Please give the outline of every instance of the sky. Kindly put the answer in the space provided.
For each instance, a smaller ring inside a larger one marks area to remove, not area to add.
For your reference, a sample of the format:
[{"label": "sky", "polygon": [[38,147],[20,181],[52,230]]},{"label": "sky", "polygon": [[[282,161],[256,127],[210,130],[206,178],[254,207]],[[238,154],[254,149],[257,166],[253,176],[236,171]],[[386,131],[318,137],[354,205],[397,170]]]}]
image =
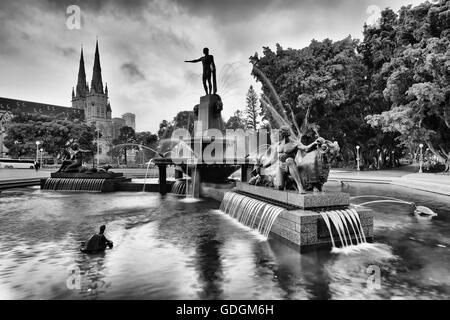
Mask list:
[{"label": "sky", "polygon": [[[201,81],[201,64],[188,64],[183,61],[201,58],[203,48],[208,47],[215,60],[217,70],[218,92],[224,103],[223,118],[227,119],[238,109],[245,108],[245,96],[250,84],[259,90],[260,86],[250,74],[251,68],[248,58],[266,47],[274,48],[277,42],[284,48],[301,48],[308,45],[312,39],[321,40],[325,39],[340,40],[350,35],[361,40],[363,23],[374,23],[380,10],[389,7],[397,11],[402,5],[421,4],[421,0],[186,0],[93,0],[87,1],[65,0],[1,0],[0,5],[0,96],[4,97],[71,107],[71,88],[76,86],[81,44],[84,49],[87,80],[91,81],[96,38],[98,37],[103,79],[108,85],[113,117],[118,117],[127,112],[136,113],[136,130],[156,132],[162,119],[172,120],[178,111],[192,110],[204,93]],[[79,6],[81,20],[78,29],[76,23],[76,14],[67,8],[72,5]]]}]

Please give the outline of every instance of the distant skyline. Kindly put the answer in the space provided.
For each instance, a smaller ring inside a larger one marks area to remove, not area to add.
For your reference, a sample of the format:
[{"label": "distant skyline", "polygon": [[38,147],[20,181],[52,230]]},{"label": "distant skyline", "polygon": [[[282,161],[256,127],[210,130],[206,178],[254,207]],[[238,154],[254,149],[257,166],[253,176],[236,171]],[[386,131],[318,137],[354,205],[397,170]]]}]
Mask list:
[{"label": "distant skyline", "polygon": [[[90,83],[94,58],[95,42],[98,35],[103,79],[108,85],[113,117],[118,117],[127,112],[136,114],[136,131],[157,131],[161,120],[172,120],[178,111],[191,110],[204,93],[201,82],[201,64],[186,64],[182,61],[200,58],[203,47],[208,47],[215,58],[218,74],[218,94],[222,96],[224,107],[223,115],[225,120],[237,109],[243,109],[245,105],[245,95],[250,85],[261,88],[250,75],[251,68],[248,58],[256,52],[261,53],[264,46],[275,47],[276,42],[285,48],[301,48],[308,45],[313,38],[320,41],[328,37],[334,41],[350,36],[361,39],[364,21],[373,21],[379,10],[389,6],[396,11],[403,5],[416,5],[424,1],[414,0],[399,0],[395,1],[379,0],[248,0],[244,1],[168,0],[147,1],[143,0],[120,1],[115,0],[82,1],[50,0],[0,1],[0,96],[10,98],[71,107],[71,88],[76,86],[80,49],[83,44],[87,78]],[[65,12],[70,5],[77,5],[81,10],[81,28],[70,30],[66,24],[69,15]]]}]

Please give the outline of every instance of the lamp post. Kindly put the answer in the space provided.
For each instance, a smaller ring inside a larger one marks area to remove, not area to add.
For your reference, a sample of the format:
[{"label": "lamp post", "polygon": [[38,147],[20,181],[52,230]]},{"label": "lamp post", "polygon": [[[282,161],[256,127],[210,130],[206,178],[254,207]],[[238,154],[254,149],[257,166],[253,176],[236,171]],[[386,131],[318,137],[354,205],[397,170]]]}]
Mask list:
[{"label": "lamp post", "polygon": [[360,171],[360,163],[359,152],[360,146],[357,145],[356,147],[357,153],[356,162],[357,160],[357,171]]},{"label": "lamp post", "polygon": [[99,167],[100,153],[100,147],[99,143],[100,137],[100,129],[98,129],[97,132],[97,167]]},{"label": "lamp post", "polygon": [[423,151],[422,153],[423,144],[421,144],[419,145],[420,149],[420,153],[419,166],[419,173],[423,173],[423,168],[422,170],[423,162]]},{"label": "lamp post", "polygon": [[377,169],[380,170],[380,150],[378,147],[377,152]]},{"label": "lamp post", "polygon": [[39,158],[39,149],[40,141],[36,141],[36,162],[38,162]]},{"label": "lamp post", "polygon": [[392,157],[391,156],[392,160],[392,168],[396,167],[395,166],[395,151],[393,150],[391,151]]},{"label": "lamp post", "polygon": [[40,165],[43,166],[43,154],[44,150],[42,147],[40,150]]}]

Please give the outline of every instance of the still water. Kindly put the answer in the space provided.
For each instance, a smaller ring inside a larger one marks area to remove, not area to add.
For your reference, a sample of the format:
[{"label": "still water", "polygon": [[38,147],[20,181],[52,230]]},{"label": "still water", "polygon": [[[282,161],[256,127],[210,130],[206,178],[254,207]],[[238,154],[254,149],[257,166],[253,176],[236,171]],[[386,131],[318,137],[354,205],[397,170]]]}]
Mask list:
[{"label": "still water", "polygon": [[[0,299],[450,299],[450,219],[449,198],[397,187],[356,184],[346,187],[352,196],[363,195],[385,195],[427,206],[439,214],[431,220],[411,215],[407,205],[392,203],[379,203],[371,205],[375,215],[375,244],[348,252],[318,251],[300,255],[293,250],[272,240],[266,241],[258,234],[240,225],[218,210],[219,203],[211,200],[185,201],[174,195],[161,196],[155,193],[131,193],[123,192],[107,194],[46,192],[32,188],[6,191],[0,194]],[[114,248],[101,254],[89,255],[79,252],[78,244],[97,230],[102,223],[107,225],[106,236],[114,242]],[[357,204],[373,199],[356,198],[353,202]],[[330,183],[328,189],[339,190],[338,185]]]}]

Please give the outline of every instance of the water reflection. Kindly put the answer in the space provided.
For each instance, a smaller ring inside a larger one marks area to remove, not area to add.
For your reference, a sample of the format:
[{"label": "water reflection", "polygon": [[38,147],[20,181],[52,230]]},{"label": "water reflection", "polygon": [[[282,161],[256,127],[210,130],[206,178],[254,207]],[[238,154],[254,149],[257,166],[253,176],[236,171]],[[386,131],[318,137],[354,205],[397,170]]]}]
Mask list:
[{"label": "water reflection", "polygon": [[221,242],[215,239],[215,231],[214,229],[209,232],[201,236],[197,244],[196,250],[197,256],[196,270],[198,274],[198,278],[201,285],[201,291],[197,292],[200,299],[221,299],[223,291],[221,286],[223,279],[223,274],[221,260],[221,255],[220,251],[222,244]]},{"label": "water reflection", "polygon": [[106,276],[105,274],[106,270],[105,264],[106,252],[100,252],[102,253],[90,254],[81,254],[78,259],[75,260],[75,264],[68,269],[71,271],[76,271],[68,275],[69,279],[65,282],[72,280],[72,278],[79,278],[73,280],[78,282],[79,286],[74,288],[82,298],[89,299],[96,299],[104,294],[107,288],[111,286],[111,282],[106,282]]},{"label": "water reflection", "polygon": [[[314,251],[302,254],[272,239],[265,241],[253,232],[234,223],[226,216],[217,212],[218,202],[207,200],[195,203],[180,202],[178,197],[170,195],[162,197],[158,194],[121,192],[112,194],[56,193],[27,189],[3,192],[0,197],[0,297],[8,299],[258,299],[396,299],[404,298],[439,299],[450,297],[450,219],[447,199],[424,193],[398,188],[375,187],[358,184],[349,186],[347,190],[354,196],[368,194],[387,195],[430,207],[439,215],[427,220],[411,215],[408,208],[399,204],[372,204],[375,215],[375,243],[356,251]],[[88,255],[78,252],[79,243],[98,229],[101,224],[107,224],[106,236],[114,241],[114,248],[98,255]],[[368,271],[376,267],[380,269],[380,288],[368,288],[368,280],[371,275]],[[74,289],[71,277],[74,269],[80,271],[80,287]]]}]

